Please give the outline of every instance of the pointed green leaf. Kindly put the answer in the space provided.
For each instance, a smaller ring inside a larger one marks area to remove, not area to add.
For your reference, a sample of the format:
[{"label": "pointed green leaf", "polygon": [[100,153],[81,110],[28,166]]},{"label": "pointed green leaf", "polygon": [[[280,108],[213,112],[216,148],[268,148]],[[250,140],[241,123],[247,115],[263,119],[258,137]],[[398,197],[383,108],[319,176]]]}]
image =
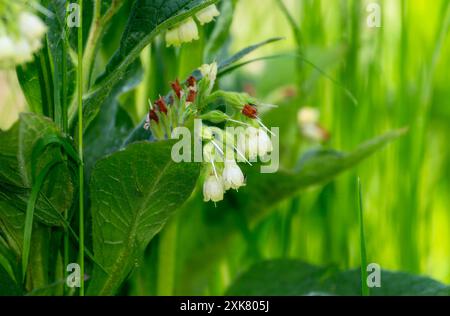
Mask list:
[{"label": "pointed green leaf", "polygon": [[90,187],[91,207],[93,222],[94,254],[96,259],[106,270],[108,274],[96,268],[88,289],[90,295],[113,295],[142,256],[144,250],[150,241],[162,228],[168,219],[190,196],[195,186],[199,174],[200,164],[188,163],[176,164],[171,158],[171,152],[173,141],[154,143],[137,143],[98,162],[93,170]]}]

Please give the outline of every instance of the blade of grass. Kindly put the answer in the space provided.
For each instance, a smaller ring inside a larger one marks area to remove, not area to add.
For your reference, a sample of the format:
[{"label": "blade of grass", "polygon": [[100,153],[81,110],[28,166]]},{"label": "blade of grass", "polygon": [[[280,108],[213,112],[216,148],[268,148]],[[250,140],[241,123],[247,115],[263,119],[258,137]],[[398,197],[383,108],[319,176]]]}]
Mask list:
[{"label": "blade of grass", "polygon": [[367,261],[366,246],[365,239],[364,224],[363,209],[361,180],[358,176],[357,184],[357,188],[358,196],[357,194],[359,214],[360,236],[360,244],[361,266],[361,282],[362,296],[370,296],[368,285],[367,287]]},{"label": "blade of grass", "polygon": [[78,39],[78,62],[77,69],[78,101],[78,149],[80,161],[79,168],[79,239],[80,237],[79,246],[79,254],[81,278],[80,287],[80,296],[84,296],[84,254],[85,250],[84,249],[84,176],[83,153],[83,13],[83,0],[79,0],[79,10],[80,14],[79,18]]},{"label": "blade of grass", "polygon": [[32,188],[31,194],[27,206],[25,219],[24,230],[23,244],[22,253],[22,281],[24,283],[28,264],[30,250],[32,233],[34,213],[36,203],[42,186],[44,181],[51,170],[60,163],[63,161],[56,159],[48,163],[36,178]]}]

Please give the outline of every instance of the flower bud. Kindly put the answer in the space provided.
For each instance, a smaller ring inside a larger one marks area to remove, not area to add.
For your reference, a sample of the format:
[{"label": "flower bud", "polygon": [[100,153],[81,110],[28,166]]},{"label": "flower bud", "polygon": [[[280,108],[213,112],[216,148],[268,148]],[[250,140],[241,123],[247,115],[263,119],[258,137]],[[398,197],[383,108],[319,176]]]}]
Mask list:
[{"label": "flower bud", "polygon": [[201,116],[200,118],[211,122],[215,124],[218,124],[223,122],[229,118],[226,114],[218,110],[213,110]]},{"label": "flower bud", "polygon": [[204,79],[208,80],[212,82],[215,82],[216,78],[217,78],[218,66],[216,62],[215,62],[211,64],[206,64],[202,65],[199,69]]},{"label": "flower bud", "polygon": [[197,13],[196,12],[196,17],[202,26],[203,25],[209,23],[214,20],[214,18],[220,15],[220,13],[216,6],[216,5],[213,4],[201,10]]}]

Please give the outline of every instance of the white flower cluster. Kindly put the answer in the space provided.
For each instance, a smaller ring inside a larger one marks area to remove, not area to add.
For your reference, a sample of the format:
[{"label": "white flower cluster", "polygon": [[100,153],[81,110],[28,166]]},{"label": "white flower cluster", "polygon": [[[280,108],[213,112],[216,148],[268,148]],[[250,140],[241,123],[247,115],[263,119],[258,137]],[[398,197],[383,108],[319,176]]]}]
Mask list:
[{"label": "white flower cluster", "polygon": [[[42,47],[42,39],[47,31],[47,27],[43,21],[37,16],[29,12],[21,12],[15,21],[13,21],[19,25],[8,26],[0,19],[0,68],[8,68],[34,60],[32,55]],[[8,29],[17,30],[8,33]]]},{"label": "white flower cluster", "polygon": [[[219,90],[212,93],[217,76],[218,68],[217,63],[200,66],[201,81],[193,76],[189,77],[185,83],[181,83],[177,80],[172,83],[173,94],[165,98],[161,97],[151,104],[144,128],[150,130],[156,139],[163,139],[170,138],[174,129],[181,126],[189,126],[195,118],[209,123],[203,124],[200,135],[203,146],[203,159],[206,177],[203,186],[204,202],[211,201],[215,203],[223,200],[225,192],[232,189],[237,190],[245,185],[245,177],[237,162],[250,163],[264,158],[273,151],[273,145],[268,133],[272,133],[262,122],[258,116],[257,101],[246,94]],[[227,114],[219,110],[210,110],[209,105],[219,103],[230,105],[231,113]]]},{"label": "white flower cluster", "polygon": [[[193,18],[191,16],[173,28],[169,29],[166,33],[166,43],[168,47],[171,46],[179,47],[184,43],[188,43],[199,39],[199,34],[197,25]],[[212,22],[214,18],[220,15],[220,13],[215,5],[211,5],[196,13],[195,17],[201,25],[203,25]]]}]

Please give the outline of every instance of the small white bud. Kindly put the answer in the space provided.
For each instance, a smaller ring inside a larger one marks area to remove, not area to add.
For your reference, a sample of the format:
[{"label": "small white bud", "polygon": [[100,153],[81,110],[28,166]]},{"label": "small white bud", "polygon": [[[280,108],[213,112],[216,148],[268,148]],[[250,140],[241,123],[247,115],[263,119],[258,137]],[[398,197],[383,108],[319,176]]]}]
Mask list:
[{"label": "small white bud", "polygon": [[206,64],[202,65],[199,69],[204,79],[211,81],[213,83],[214,83],[217,77],[218,67],[217,63],[215,62],[211,64]]},{"label": "small white bud", "polygon": [[196,12],[196,17],[202,26],[203,25],[211,22],[215,19],[214,18],[220,15],[220,13],[216,6],[216,5],[213,4],[203,9],[197,13]]},{"label": "small white bud", "polygon": [[207,202],[209,201],[216,202],[222,201],[224,196],[224,191],[223,180],[221,176],[217,177],[213,175],[211,175],[205,180],[203,188],[204,201]]}]

